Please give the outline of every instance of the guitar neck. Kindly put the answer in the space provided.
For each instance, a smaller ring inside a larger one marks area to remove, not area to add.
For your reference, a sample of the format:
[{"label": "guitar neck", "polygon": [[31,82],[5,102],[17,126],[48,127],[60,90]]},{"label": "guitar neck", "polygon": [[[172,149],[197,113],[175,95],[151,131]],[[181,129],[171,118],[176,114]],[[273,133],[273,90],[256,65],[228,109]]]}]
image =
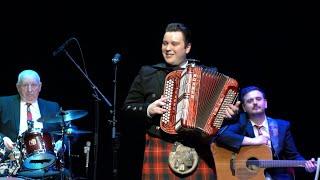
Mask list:
[{"label": "guitar neck", "polygon": [[249,160],[249,164],[255,165],[262,168],[282,167],[305,167],[305,164],[306,160]]}]

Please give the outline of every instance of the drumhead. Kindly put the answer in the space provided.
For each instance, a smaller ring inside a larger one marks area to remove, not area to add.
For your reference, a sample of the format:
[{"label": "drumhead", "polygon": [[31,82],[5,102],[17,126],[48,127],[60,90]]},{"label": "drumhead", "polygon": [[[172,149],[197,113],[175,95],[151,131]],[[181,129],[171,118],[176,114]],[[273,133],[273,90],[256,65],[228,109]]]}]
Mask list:
[{"label": "drumhead", "polygon": [[9,180],[7,179],[14,180],[25,180],[25,179],[17,177],[5,176],[7,177],[0,177],[0,180]]},{"label": "drumhead", "polygon": [[29,170],[22,170],[17,173],[17,177],[28,178],[45,179],[50,178],[56,179],[60,179],[62,174],[63,174],[64,177],[68,177],[71,178],[71,174],[69,170],[65,168],[61,169],[60,170],[54,167],[52,167],[48,169]]},{"label": "drumhead", "polygon": [[18,172],[17,176],[19,177],[23,177],[36,178],[52,176],[56,176],[60,174],[60,171],[56,170],[49,170],[39,169],[37,170],[26,170]]},{"label": "drumhead", "polygon": [[54,154],[48,153],[35,153],[27,157],[23,162],[23,166],[28,169],[40,169],[45,168],[52,165],[55,161],[56,160],[56,156]]}]

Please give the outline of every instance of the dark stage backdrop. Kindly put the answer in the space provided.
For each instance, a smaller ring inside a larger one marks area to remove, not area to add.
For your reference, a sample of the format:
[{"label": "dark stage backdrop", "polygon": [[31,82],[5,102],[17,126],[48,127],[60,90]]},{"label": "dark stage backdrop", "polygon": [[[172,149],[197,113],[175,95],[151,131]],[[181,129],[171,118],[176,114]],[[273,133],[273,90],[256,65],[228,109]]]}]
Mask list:
[{"label": "dark stage backdrop", "polygon": [[[79,40],[84,59],[81,59],[79,47],[73,42],[68,44],[66,48],[81,68],[85,68],[90,78],[113,105],[113,66],[111,60],[115,53],[121,53],[122,59],[118,66],[118,79],[116,108],[119,112],[134,77],[142,65],[158,63],[162,60],[160,48],[163,32],[167,23],[177,21],[187,23],[193,31],[193,43],[192,52],[189,57],[198,59],[204,64],[218,67],[219,71],[237,79],[241,86],[253,84],[262,86],[267,90],[270,116],[286,119],[292,123],[292,131],[300,152],[308,159],[319,155],[320,147],[316,137],[319,131],[318,106],[314,105],[318,102],[315,60],[319,59],[314,41],[315,29],[315,5],[290,2],[212,2],[207,1],[190,3],[182,2],[151,2],[147,3],[118,1],[114,2],[63,2],[56,1],[43,3],[14,3],[3,5],[1,9],[0,45],[1,49],[0,95],[10,95],[16,93],[15,85],[18,73],[24,69],[33,69],[40,73],[43,84],[41,97],[56,101],[66,110],[77,109],[89,110],[88,116],[71,122],[80,129],[94,131],[95,124],[93,90],[87,80],[67,56],[62,53],[54,58],[51,53],[69,38],[74,37]],[[122,140],[120,144],[120,158],[117,158],[121,172],[134,179],[142,148],[139,137],[141,129],[117,114],[117,129]],[[110,109],[102,100],[99,104],[100,109],[99,148],[97,173],[105,179],[112,179],[112,159],[111,126],[108,122],[111,118]],[[84,176],[84,159],[83,148],[86,141],[94,141],[93,134],[87,134],[72,139],[72,163],[76,176]],[[93,148],[91,148],[90,164],[91,176],[93,169]],[[298,177],[313,178],[298,171]]]}]

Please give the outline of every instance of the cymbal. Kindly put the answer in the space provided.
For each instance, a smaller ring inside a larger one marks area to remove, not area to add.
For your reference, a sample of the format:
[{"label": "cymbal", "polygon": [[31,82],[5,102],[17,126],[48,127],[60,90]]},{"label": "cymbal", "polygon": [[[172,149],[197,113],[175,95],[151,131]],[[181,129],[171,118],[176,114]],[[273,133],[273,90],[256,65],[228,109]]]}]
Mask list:
[{"label": "cymbal", "polygon": [[88,113],[87,111],[83,110],[66,110],[57,114],[56,117],[50,118],[41,118],[38,120],[39,122],[54,123],[62,123],[64,121],[66,122],[78,119],[83,117],[87,115]]},{"label": "cymbal", "polygon": [[[92,131],[82,130],[80,130],[72,128],[69,128],[65,130],[65,135],[77,135],[84,134],[88,134],[92,133]],[[63,134],[62,131],[51,131],[51,133],[57,135],[61,135]]]}]

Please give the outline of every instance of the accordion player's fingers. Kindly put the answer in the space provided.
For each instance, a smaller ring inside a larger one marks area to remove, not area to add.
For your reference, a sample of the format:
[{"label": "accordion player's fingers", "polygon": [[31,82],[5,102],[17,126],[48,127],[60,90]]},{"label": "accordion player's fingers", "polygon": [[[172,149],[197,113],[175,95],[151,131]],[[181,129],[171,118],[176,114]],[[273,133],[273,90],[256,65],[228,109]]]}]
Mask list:
[{"label": "accordion player's fingers", "polygon": [[162,114],[166,112],[167,110],[163,108],[166,104],[167,98],[163,97],[162,97],[161,98],[155,101],[148,106],[147,111],[148,115],[150,115],[152,117],[157,114]]},{"label": "accordion player's fingers", "polygon": [[165,103],[169,100],[168,99],[165,95],[161,95],[161,98],[159,100]]},{"label": "accordion player's fingers", "polygon": [[161,107],[157,107],[153,106],[150,104],[148,107],[147,112],[148,110],[148,115],[152,117],[155,115],[160,114],[160,115],[165,113],[166,111],[167,113],[167,110]]}]

